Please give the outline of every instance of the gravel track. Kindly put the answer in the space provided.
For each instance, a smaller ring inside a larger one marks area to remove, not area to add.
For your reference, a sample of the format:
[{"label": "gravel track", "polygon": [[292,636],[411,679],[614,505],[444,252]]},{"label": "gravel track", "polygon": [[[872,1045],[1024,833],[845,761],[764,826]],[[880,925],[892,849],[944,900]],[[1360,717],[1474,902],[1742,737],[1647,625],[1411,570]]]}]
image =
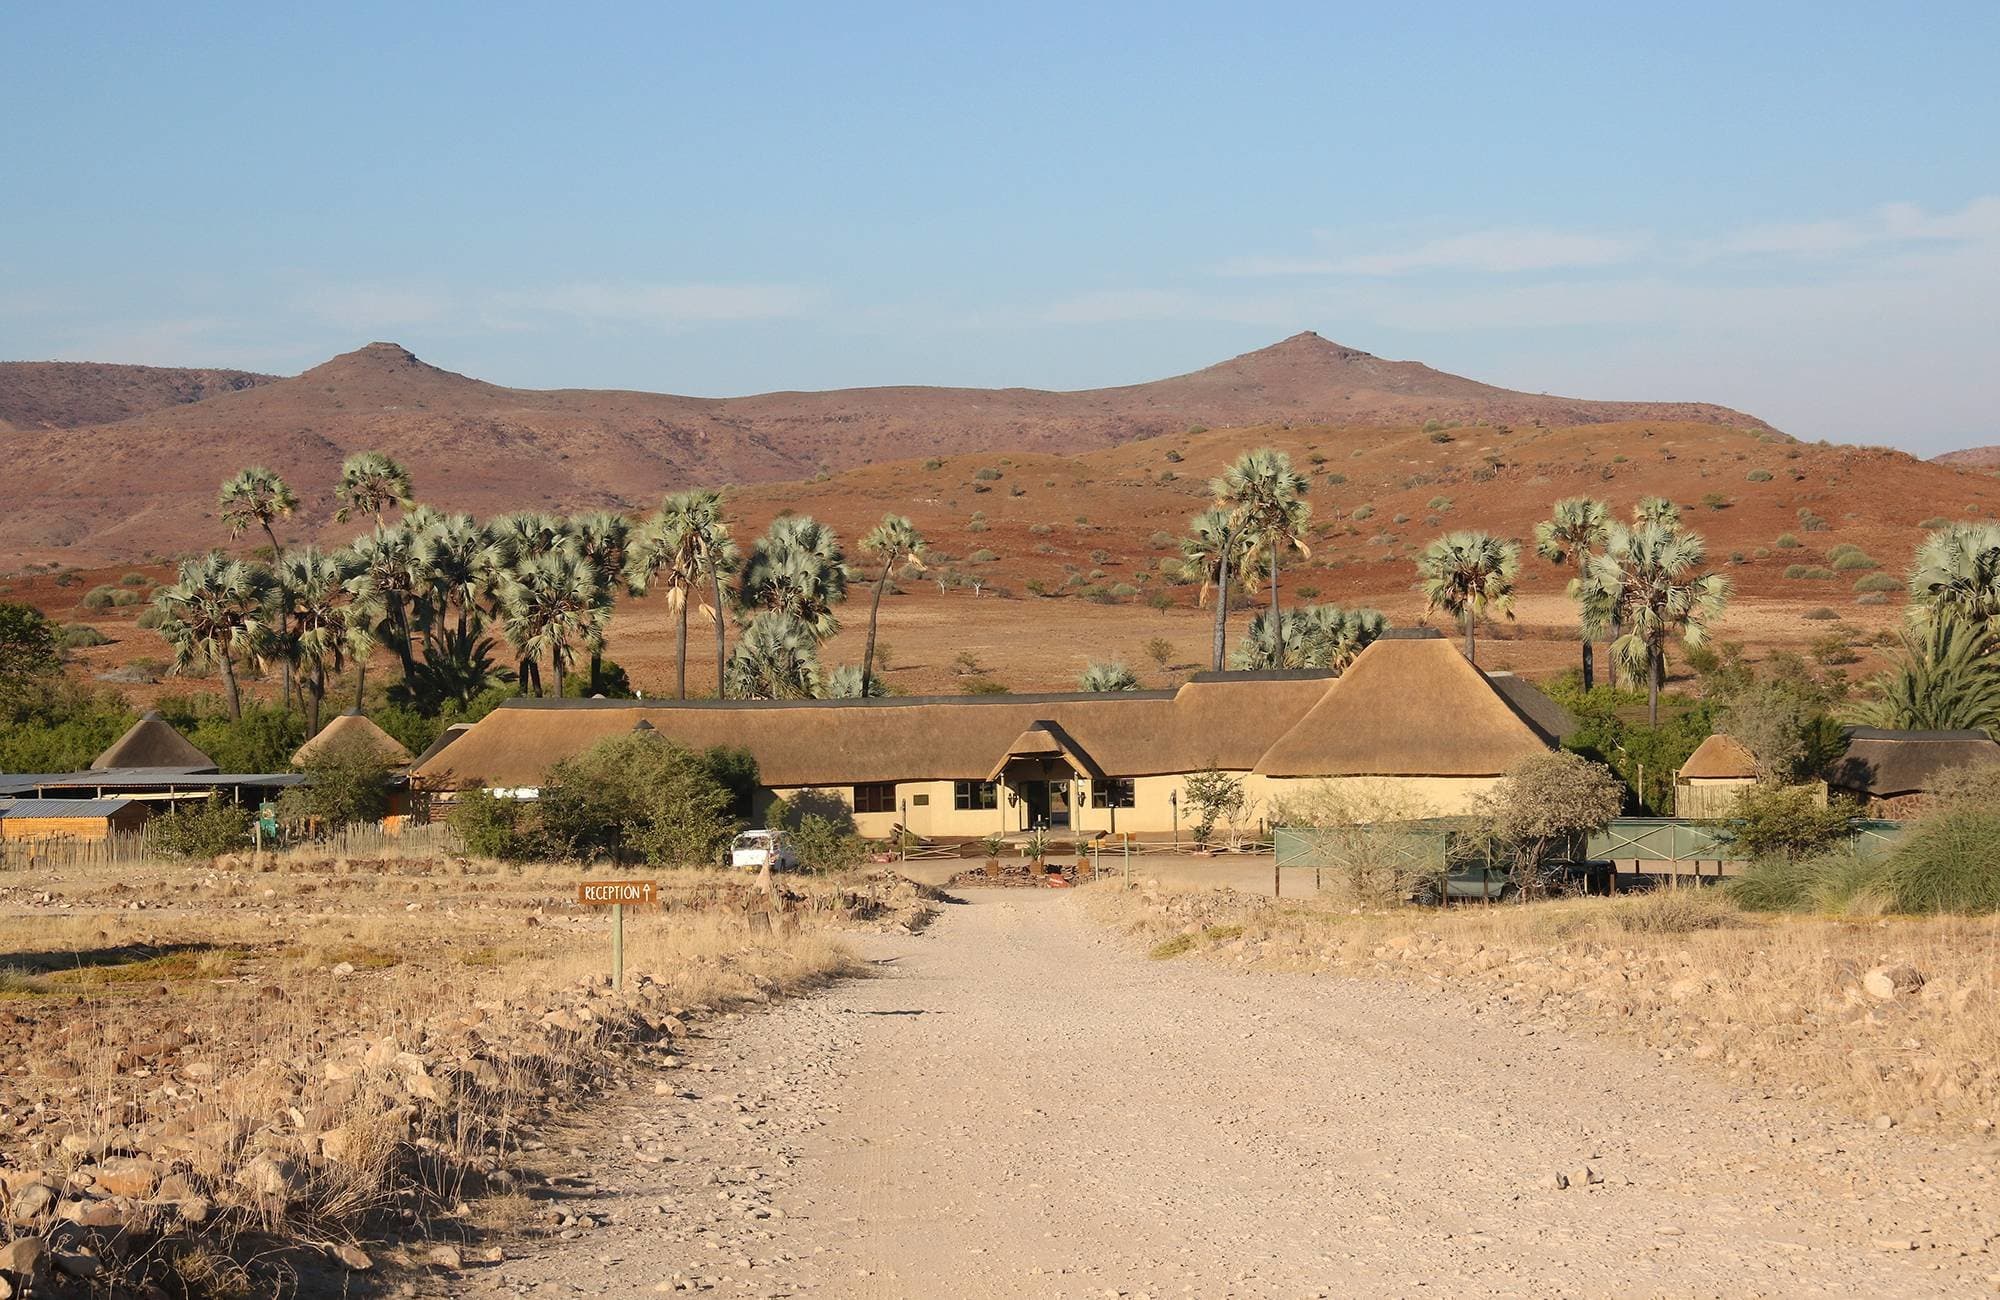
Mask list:
[{"label": "gravel track", "polygon": [[1225,972],[1192,959],[1153,962],[1085,917],[1080,898],[1061,891],[972,891],[924,935],[859,939],[880,976],[719,1026],[688,1068],[661,1076],[676,1097],[635,1096],[600,1109],[557,1204],[599,1223],[524,1244],[522,1259],[427,1284],[436,1294],[637,1294],[679,1287],[720,1295],[861,1297],[1144,1296],[1954,1296],[1994,1292],[2000,1262],[1986,1250],[2000,1223],[1994,1147],[1877,1132],[1711,1081],[1626,1046],[1478,1014],[1450,993],[1406,983]]}]

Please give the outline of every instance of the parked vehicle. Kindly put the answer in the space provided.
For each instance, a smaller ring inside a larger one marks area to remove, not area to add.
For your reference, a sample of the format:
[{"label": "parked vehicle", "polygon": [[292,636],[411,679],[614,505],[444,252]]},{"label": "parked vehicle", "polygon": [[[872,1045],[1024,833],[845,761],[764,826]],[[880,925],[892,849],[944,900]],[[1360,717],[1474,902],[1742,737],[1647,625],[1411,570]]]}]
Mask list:
[{"label": "parked vehicle", "polygon": [[[1512,900],[1519,891],[1509,872],[1500,868],[1474,864],[1459,864],[1451,867],[1442,877],[1445,901],[1483,900],[1496,902]],[[1432,876],[1417,885],[1411,895],[1411,901],[1435,906],[1439,901],[1440,878]]]},{"label": "parked vehicle", "polygon": [[730,849],[730,865],[735,869],[759,871],[768,865],[773,872],[798,870],[799,863],[793,848],[781,832],[765,829],[746,830],[737,836]]}]

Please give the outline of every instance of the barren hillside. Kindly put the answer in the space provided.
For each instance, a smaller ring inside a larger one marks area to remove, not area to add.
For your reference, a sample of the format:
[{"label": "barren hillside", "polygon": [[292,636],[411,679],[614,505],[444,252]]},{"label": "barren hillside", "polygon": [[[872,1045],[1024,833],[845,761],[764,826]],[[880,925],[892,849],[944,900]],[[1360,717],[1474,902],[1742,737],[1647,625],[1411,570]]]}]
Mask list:
[{"label": "barren hillside", "polygon": [[1306,333],[1191,374],[1134,386],[1074,392],[899,387],[706,399],[623,391],[510,389],[437,369],[394,344],[374,343],[297,376],[79,431],[28,431],[14,438],[12,473],[0,498],[0,563],[43,558],[85,563],[181,551],[212,543],[215,488],[239,467],[264,463],[289,478],[303,497],[300,531],[317,534],[331,514],[330,489],[343,456],[360,449],[383,449],[409,464],[426,501],[482,513],[524,508],[642,508],[677,486],[804,479],[896,458],[1011,448],[1027,454],[1074,454],[1195,428],[1287,423],[1409,428],[1429,421],[1529,426],[1672,421],[1762,432],[1767,426],[1747,415],[1706,404],[1594,402],[1513,392],[1406,362],[1387,361]]},{"label": "barren hillside", "polygon": [[109,423],[279,381],[279,377],[238,370],[177,368],[73,362],[0,362],[0,431],[64,429]]}]

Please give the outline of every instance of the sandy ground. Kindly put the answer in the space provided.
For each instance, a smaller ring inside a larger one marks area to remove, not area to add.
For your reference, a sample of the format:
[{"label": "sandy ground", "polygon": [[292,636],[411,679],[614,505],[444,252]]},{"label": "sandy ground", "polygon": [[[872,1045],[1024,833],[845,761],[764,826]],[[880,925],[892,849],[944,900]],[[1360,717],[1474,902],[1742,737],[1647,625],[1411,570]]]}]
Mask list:
[{"label": "sandy ground", "polygon": [[727,1025],[654,1095],[606,1108],[576,1140],[558,1205],[591,1220],[523,1243],[507,1263],[427,1283],[427,1295],[632,1294],[676,1288],[746,1296],[1944,1296],[1992,1291],[1995,1173],[1971,1149],[1881,1134],[1695,1077],[1626,1048],[1478,1015],[1448,993],[1346,979],[1228,974],[1194,962],[1151,962],[1087,919],[1075,894],[974,890],[925,935],[864,940],[879,976]]}]

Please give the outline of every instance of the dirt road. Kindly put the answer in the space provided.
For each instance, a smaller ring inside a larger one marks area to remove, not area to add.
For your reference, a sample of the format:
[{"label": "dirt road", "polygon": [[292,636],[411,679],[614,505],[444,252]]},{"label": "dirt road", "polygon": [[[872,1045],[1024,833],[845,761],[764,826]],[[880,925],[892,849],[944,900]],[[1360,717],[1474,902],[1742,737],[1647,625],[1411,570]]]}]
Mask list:
[{"label": "dirt road", "polygon": [[1880,1133],[1716,1084],[1616,1044],[1558,1034],[1475,1014],[1448,993],[1347,979],[1228,974],[1191,960],[1152,962],[1089,921],[1073,894],[978,890],[922,937],[866,940],[881,976],[730,1024],[669,1082],[688,1096],[638,1098],[599,1117],[601,1133],[626,1124],[630,1144],[579,1145],[560,1211],[593,1216],[502,1265],[436,1282],[443,1294],[636,1294],[677,1287],[720,1295],[864,1297],[1139,1296],[1923,1296],[1991,1293],[2000,1261],[1984,1251],[2000,1225],[1993,1150]]}]

